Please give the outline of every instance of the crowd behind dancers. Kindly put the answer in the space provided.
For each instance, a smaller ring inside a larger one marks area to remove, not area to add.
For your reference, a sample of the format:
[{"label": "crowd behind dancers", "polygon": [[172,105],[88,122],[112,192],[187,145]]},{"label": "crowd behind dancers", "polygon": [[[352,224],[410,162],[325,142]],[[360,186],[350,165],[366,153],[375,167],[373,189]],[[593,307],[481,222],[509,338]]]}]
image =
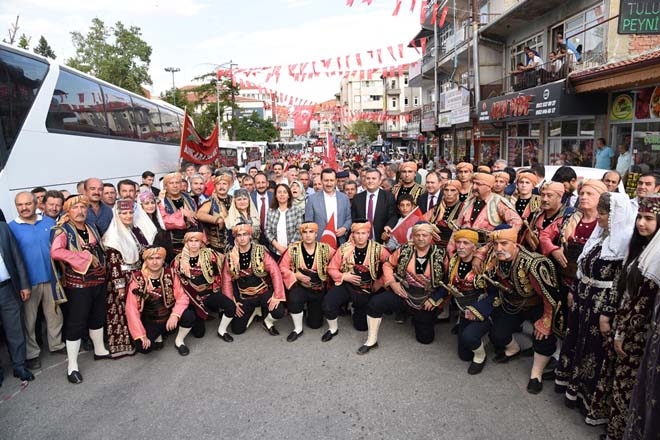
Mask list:
[{"label": "crowd behind dancers", "polygon": [[[537,395],[550,380],[569,408],[579,408],[589,425],[607,425],[601,439],[648,439],[660,436],[656,399],[660,392],[660,264],[657,256],[660,252],[660,175],[648,171],[639,178],[635,199],[619,192],[610,172],[600,180],[579,180],[571,166],[563,166],[547,181],[543,165],[514,170],[502,160],[476,167],[467,161],[437,169],[433,161],[393,160],[379,154],[370,161],[360,154],[342,154],[338,170],[325,166],[320,158],[289,154],[260,168],[238,169],[188,165],[163,177],[160,190],[154,185],[155,173],[144,171],[141,183],[123,179],[115,186],[92,176],[79,184],[75,195],[41,187],[15,195],[18,218],[0,224],[0,310],[14,375],[24,381],[35,380],[31,370],[40,369],[41,348],[67,355],[67,381],[76,384],[84,381],[77,359],[82,346],[93,351],[94,360],[115,359],[165,348],[167,338],[182,357],[196,347],[188,339],[205,337],[207,320],[219,317],[216,334],[223,343],[240,343],[240,337],[256,319],[269,336],[280,335],[276,323],[289,315],[294,327],[286,338],[291,344],[303,336],[305,328],[322,329],[321,344],[339,337],[339,316],[350,315],[353,329],[367,334],[356,354],[364,355],[379,347],[379,326],[390,314],[399,325],[411,320],[418,343],[432,344],[437,330],[455,333],[459,358],[468,363],[467,375],[481,374],[488,360],[502,365],[524,355],[533,357],[526,391]],[[420,214],[406,242],[398,243],[393,233],[414,211]],[[39,346],[38,307],[42,308],[47,339]],[[337,245],[329,245],[322,237],[331,220]],[[449,320],[454,325],[437,327],[437,323]]]}]

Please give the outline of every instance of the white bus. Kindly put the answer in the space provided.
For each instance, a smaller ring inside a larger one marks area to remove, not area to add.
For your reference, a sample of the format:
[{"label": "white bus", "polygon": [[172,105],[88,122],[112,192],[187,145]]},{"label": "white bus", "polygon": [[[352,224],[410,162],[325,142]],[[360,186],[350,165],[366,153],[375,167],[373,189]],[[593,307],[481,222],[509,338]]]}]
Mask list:
[{"label": "white bus", "polygon": [[17,215],[13,201],[16,192],[28,191],[37,186],[58,190],[65,189],[74,194],[78,182],[89,177],[97,177],[112,184],[122,179],[132,179],[140,184],[142,172],[149,170],[159,176],[178,169],[183,111],[162,101],[150,100],[45,58],[0,43],[0,195],[0,207],[9,221]]}]

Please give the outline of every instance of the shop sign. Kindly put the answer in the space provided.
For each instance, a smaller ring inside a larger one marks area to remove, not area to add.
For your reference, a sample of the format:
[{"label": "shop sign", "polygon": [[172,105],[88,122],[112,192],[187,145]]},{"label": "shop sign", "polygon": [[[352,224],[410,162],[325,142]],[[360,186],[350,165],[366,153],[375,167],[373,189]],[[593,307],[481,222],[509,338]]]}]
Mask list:
[{"label": "shop sign", "polygon": [[620,0],[620,7],[617,32],[620,34],[655,35],[660,33],[660,0]]},{"label": "shop sign", "polygon": [[[445,127],[470,121],[470,95],[468,90],[462,89],[453,89],[440,94],[440,112],[449,112],[444,122],[439,118],[438,126]],[[440,125],[444,123],[450,125]]]},{"label": "shop sign", "polygon": [[438,127],[444,128],[451,127],[452,124],[451,119],[451,112],[443,112],[438,114]]},{"label": "shop sign", "polygon": [[651,151],[660,151],[660,135],[659,133],[655,133],[653,134],[647,134],[643,139],[645,145],[650,146]]},{"label": "shop sign", "polygon": [[634,110],[633,97],[628,93],[621,93],[619,94],[615,94],[612,96],[611,107],[609,112],[609,116],[612,121],[624,121],[633,119],[633,108]]}]

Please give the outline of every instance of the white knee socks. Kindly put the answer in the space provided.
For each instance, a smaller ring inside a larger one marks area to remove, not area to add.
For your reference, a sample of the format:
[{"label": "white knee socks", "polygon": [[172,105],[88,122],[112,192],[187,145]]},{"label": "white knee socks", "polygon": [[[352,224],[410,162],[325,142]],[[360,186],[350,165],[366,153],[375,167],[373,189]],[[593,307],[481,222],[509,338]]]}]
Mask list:
[{"label": "white knee socks", "polygon": [[276,321],[269,312],[268,315],[264,318],[264,322],[269,329],[273,326]]},{"label": "white knee socks", "polygon": [[175,339],[175,346],[177,347],[185,344],[184,338],[186,337],[191,330],[191,328],[189,328],[179,327],[177,335]]},{"label": "white knee socks", "polygon": [[227,316],[223,314],[221,318],[220,324],[217,331],[220,336],[223,336],[227,331],[227,329],[233,318]]},{"label": "white knee socks", "polygon": [[294,331],[299,334],[303,331],[303,313],[301,312],[299,313],[291,314],[291,316],[294,326]]},{"label": "white knee socks", "polygon": [[329,329],[332,334],[336,334],[338,330],[338,319],[336,318],[334,319],[326,319],[329,327]]},{"label": "white knee socks", "polygon": [[505,346],[505,355],[510,356],[514,355],[520,351],[520,347],[515,338],[512,338],[511,342]]},{"label": "white knee socks", "polygon": [[98,356],[105,356],[109,354],[109,351],[105,347],[103,337],[104,331],[103,327],[99,329],[89,330],[89,335],[94,347],[94,354]]},{"label": "white knee socks", "polygon": [[541,380],[543,372],[551,357],[542,355],[538,353],[534,353],[533,365],[532,367],[530,379],[534,379],[535,378]]},{"label": "white knee socks", "polygon": [[481,364],[485,361],[486,357],[486,354],[484,346],[482,342],[478,348],[474,350],[473,351],[473,358],[472,362],[476,363],[477,364]]},{"label": "white knee socks", "polygon": [[81,340],[79,338],[78,340],[72,341],[66,340],[65,344],[66,346],[68,362],[68,374],[70,374],[74,371],[79,371],[78,362],[77,364],[78,355],[81,344]]},{"label": "white knee socks", "polygon": [[379,327],[383,318],[375,318],[368,315],[367,314],[368,334],[367,340],[364,345],[368,346],[372,346],[377,343]]}]

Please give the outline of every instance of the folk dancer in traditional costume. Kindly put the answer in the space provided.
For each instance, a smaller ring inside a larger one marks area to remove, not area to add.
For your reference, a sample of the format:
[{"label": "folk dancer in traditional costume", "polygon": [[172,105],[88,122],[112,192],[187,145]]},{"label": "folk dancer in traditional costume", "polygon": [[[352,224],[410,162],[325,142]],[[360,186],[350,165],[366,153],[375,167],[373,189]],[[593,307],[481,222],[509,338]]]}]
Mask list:
[{"label": "folk dancer in traditional costume", "polygon": [[226,342],[233,342],[233,338],[226,330],[234,317],[236,307],[234,302],[221,292],[222,286],[222,274],[224,266],[224,255],[206,246],[204,242],[204,234],[200,232],[188,232],[184,237],[184,247],[181,253],[175,259],[172,264],[172,268],[178,276],[183,289],[190,299],[188,309],[194,311],[195,321],[192,328],[192,335],[200,339],[205,333],[205,322],[208,318],[209,311],[216,312],[221,315],[220,324],[217,331],[219,337]]},{"label": "folk dancer in traditional costume", "polygon": [[[263,328],[272,336],[280,335],[273,323],[284,316],[284,303],[286,299],[280,269],[265,247],[251,240],[254,236],[252,224],[238,223],[232,230],[235,246],[227,253],[223,273],[223,293],[236,304],[235,318],[232,322],[232,333],[237,334],[244,333],[256,308],[260,306],[263,317]],[[268,285],[268,277],[272,284]]]},{"label": "folk dancer in traditional costume", "polygon": [[557,315],[558,284],[554,266],[550,260],[539,254],[531,253],[517,244],[518,230],[502,224],[490,235],[493,245],[484,269],[484,279],[497,289],[497,297],[494,302],[495,308],[491,316],[493,321],[490,333],[490,338],[497,352],[493,361],[497,363],[505,363],[519,355],[522,350],[512,335],[525,320],[533,323],[534,331],[533,343],[534,359],[527,391],[535,395],[542,390],[542,377],[543,371],[556,347],[556,339],[553,331],[558,332],[557,327],[563,325],[563,318]]},{"label": "folk dancer in traditional costume", "polygon": [[562,346],[558,365],[555,371],[556,391],[564,392],[566,405],[570,407],[579,407],[586,415],[586,423],[591,424],[604,424],[603,416],[592,414],[592,400],[604,361],[606,351],[604,347],[611,325],[611,319],[620,301],[620,294],[613,284],[621,269],[633,231],[632,225],[636,214],[626,194],[605,192],[598,196],[596,192],[580,191],[580,206],[587,210],[595,204],[598,214],[598,223],[583,249],[577,261],[577,275],[578,283],[569,312],[567,330]]},{"label": "folk dancer in traditional costume", "polygon": [[439,240],[436,244],[442,247],[446,247],[454,230],[451,226],[457,219],[461,211],[463,203],[459,199],[459,192],[461,188],[461,183],[456,180],[449,180],[445,185],[442,192],[443,195],[441,200],[434,209],[425,212],[424,219],[436,225],[439,231]]},{"label": "folk dancer in traditional costume", "polygon": [[406,243],[395,251],[383,265],[383,281],[389,289],[373,297],[367,305],[367,316],[368,336],[366,341],[356,352],[362,356],[378,346],[378,332],[384,313],[400,313],[408,310],[411,315],[417,341],[423,344],[430,344],[435,339],[434,324],[437,307],[442,304],[442,298],[447,293],[441,288],[444,277],[446,250],[433,244],[433,235],[437,235],[438,229],[429,222],[420,221],[412,229],[412,242]]},{"label": "folk dancer in traditional costume", "polygon": [[59,269],[59,282],[54,290],[55,302],[59,304],[67,302],[64,324],[64,335],[68,358],[67,379],[74,384],[80,384],[83,379],[80,373],[77,361],[83,332],[88,331],[94,347],[94,360],[111,357],[104,345],[104,327],[106,315],[106,273],[105,254],[100,235],[96,228],[85,223],[88,207],[87,196],[77,195],[70,197],[65,201],[63,209],[64,214],[51,231],[51,257],[54,263],[54,267]]},{"label": "folk dancer in traditional costume", "polygon": [[213,178],[214,186],[215,190],[210,198],[202,204],[197,213],[198,219],[201,223],[208,241],[208,247],[218,252],[224,253],[228,245],[228,235],[225,222],[229,209],[232,203],[232,196],[227,195],[232,180],[230,175],[224,174]]},{"label": "folk dancer in traditional costume", "polygon": [[190,232],[199,231],[199,227],[196,213],[197,207],[193,199],[188,194],[183,191],[184,180],[180,173],[170,173],[164,177],[163,182],[165,194],[160,203],[159,208],[165,227],[170,233],[171,248],[168,252],[167,259],[171,262],[175,256],[180,253],[183,247],[183,238],[186,232]]},{"label": "folk dancer in traditional costume", "polygon": [[132,272],[141,268],[140,256],[143,249],[149,245],[148,241],[140,229],[134,224],[133,201],[130,199],[118,200],[113,208],[114,216],[107,231],[103,237],[103,244],[106,250],[108,291],[107,295],[106,334],[111,357],[115,358],[135,354],[135,347],[133,346],[126,318],[126,288]]},{"label": "folk dancer in traditional costume", "polygon": [[464,203],[471,197],[473,185],[472,184],[472,180],[474,169],[473,164],[465,162],[461,162],[456,165],[456,176],[461,185],[461,189],[459,191],[459,198],[460,202]]},{"label": "folk dancer in traditional costume", "polygon": [[287,337],[287,341],[294,342],[303,334],[303,309],[307,306],[307,326],[313,329],[319,329],[323,323],[322,302],[327,290],[328,278],[328,265],[334,255],[335,250],[325,243],[316,241],[319,226],[313,222],[303,222],[299,228],[302,239],[289,245],[287,251],[283,254],[279,264],[282,273],[282,277],[287,293],[287,307],[293,321],[294,329]]},{"label": "folk dancer in traditional costume", "polygon": [[392,189],[392,193],[397,201],[399,196],[405,194],[409,194],[413,197],[415,206],[417,204],[417,200],[420,195],[425,192],[425,188],[414,181],[417,173],[417,164],[413,161],[412,161],[402,163],[399,169],[399,182]]},{"label": "folk dancer in traditional costume", "polygon": [[164,266],[166,255],[166,249],[159,247],[151,247],[144,250],[142,254],[143,265],[141,270],[133,272],[129,283],[126,304],[126,314],[130,332],[137,345],[138,351],[146,354],[154,350],[160,350],[163,346],[163,335],[168,332],[173,332],[178,326],[178,330],[175,340],[175,346],[180,356],[186,356],[190,353],[189,349],[185,344],[185,338],[190,331],[194,322],[194,311],[188,310],[189,298],[184,292],[179,278],[171,268]]},{"label": "folk dancer in traditional costume", "polygon": [[456,251],[449,261],[447,271],[447,284],[451,289],[449,293],[460,312],[458,324],[456,331],[458,338],[458,355],[461,360],[470,362],[467,372],[471,375],[479,374],[483,369],[487,360],[486,353],[482,339],[488,332],[491,326],[490,316],[493,310],[494,288],[487,294],[485,282],[472,267],[472,261],[476,247],[479,242],[479,234],[471,229],[461,229],[453,233],[456,246]]},{"label": "folk dancer in traditional costume", "polygon": [[541,200],[540,196],[532,192],[538,183],[538,177],[530,171],[523,171],[516,177],[516,191],[511,198],[511,202],[514,206],[516,211],[521,218],[524,226],[521,230],[521,238],[526,232],[532,218],[535,214],[541,210]]},{"label": "folk dancer in traditional costume", "polygon": [[608,421],[606,433],[600,437],[610,440],[620,440],[624,434],[633,388],[635,384],[641,360],[644,355],[652,320],[654,302],[660,291],[660,285],[648,278],[642,277],[639,265],[643,255],[647,259],[651,248],[651,244],[658,241],[658,226],[660,226],[660,194],[654,194],[640,198],[635,230],[628,247],[628,254],[617,282],[613,287],[621,293],[621,300],[618,306],[605,308],[604,313],[607,320],[603,329],[599,329],[607,339],[605,361],[592,401],[591,417]]},{"label": "folk dancer in traditional costume", "polygon": [[337,319],[342,305],[352,302],[353,307],[352,314],[353,326],[357,331],[367,331],[367,304],[383,286],[382,275],[382,265],[389,258],[390,254],[385,247],[369,238],[371,227],[370,222],[361,219],[353,222],[351,229],[351,237],[349,241],[340,246],[330,262],[328,272],[334,282],[334,286],[327,293],[323,301],[323,313],[328,323],[329,329],[322,335],[322,342],[328,342],[338,334],[338,323]]},{"label": "folk dancer in traditional costume", "polygon": [[558,182],[546,182],[541,188],[540,193],[541,209],[534,214],[528,222],[525,230],[523,230],[523,239],[521,244],[529,250],[533,252],[541,252],[539,238],[541,231],[548,228],[555,223],[559,224],[563,221],[565,217],[569,216],[574,212],[573,208],[568,208],[563,205],[561,200],[564,192],[564,185]]}]

